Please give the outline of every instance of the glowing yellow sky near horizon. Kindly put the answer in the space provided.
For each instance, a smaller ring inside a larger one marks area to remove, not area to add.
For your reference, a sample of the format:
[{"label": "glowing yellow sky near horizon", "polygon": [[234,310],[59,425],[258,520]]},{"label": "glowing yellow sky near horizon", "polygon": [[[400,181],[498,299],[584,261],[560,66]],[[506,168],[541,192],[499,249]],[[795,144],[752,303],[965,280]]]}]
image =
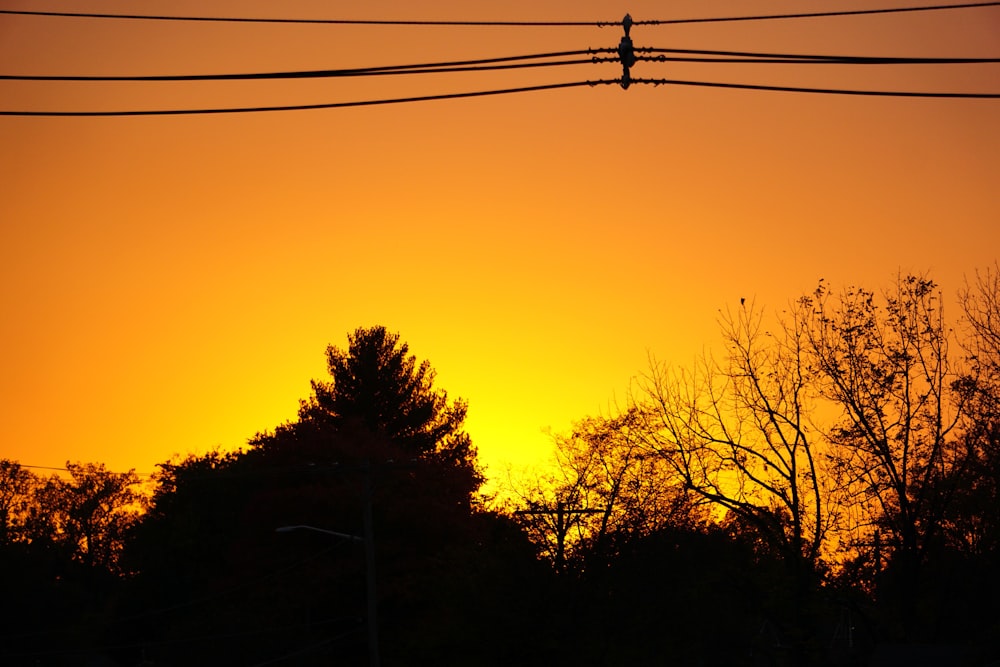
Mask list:
[{"label": "glowing yellow sky near horizon", "polygon": [[[1000,222],[1000,101],[879,99],[671,87],[607,86],[383,107],[228,116],[149,118],[0,118],[0,424],[0,455],[38,466],[81,460],[146,471],[173,454],[239,447],[249,437],[293,417],[310,379],[325,377],[324,349],[358,326],[386,324],[438,370],[438,386],[470,401],[468,427],[490,471],[541,461],[548,454],[547,426],[558,431],[625,398],[630,378],[644,371],[648,353],[683,365],[717,340],[716,310],[747,296],[774,310],[826,280],[881,288],[899,271],[930,272],[952,296],[965,275],[996,262]],[[151,23],[0,16],[0,73],[144,74],[327,68],[476,58],[617,45],[619,28],[384,28]],[[615,77],[621,68],[610,64],[493,74],[283,83],[187,84],[0,83],[0,108],[74,109],[307,103],[414,95]],[[633,28],[637,46],[871,55],[1000,56],[1000,9],[983,9],[821,20]],[[147,2],[141,11],[154,13],[397,19],[608,20],[782,12],[803,7],[795,2],[679,2],[646,2],[515,2],[489,7],[457,2],[344,4],[324,2]],[[1000,90],[999,66],[845,69],[639,64],[636,76],[855,88]],[[136,12],[131,2],[53,2],[45,10]],[[912,3],[868,1],[809,9],[901,6]],[[42,9],[38,3],[0,2],[2,9]]]}]

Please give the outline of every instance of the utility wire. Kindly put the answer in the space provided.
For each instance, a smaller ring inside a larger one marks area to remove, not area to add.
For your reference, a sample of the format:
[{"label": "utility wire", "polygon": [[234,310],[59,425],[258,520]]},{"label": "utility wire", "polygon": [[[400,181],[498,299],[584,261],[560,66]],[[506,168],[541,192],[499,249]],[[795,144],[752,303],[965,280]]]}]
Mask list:
[{"label": "utility wire", "polygon": [[[294,24],[427,26],[541,27],[603,27],[621,25],[621,21],[503,21],[419,20],[366,20],[202,16],[161,15],[47,11],[41,10],[0,10],[0,14],[30,16],[76,18],[168,21]],[[1000,6],[1000,2],[970,3],[871,9],[777,14],[634,21],[632,25],[659,25],[788,19],[849,16],[976,8]]]},{"label": "utility wire", "polygon": [[[904,65],[921,64],[965,64],[998,63],[1000,58],[904,57],[858,56],[770,53],[735,51],[684,49],[668,49],[648,47],[635,47],[634,51],[638,54],[647,53],[672,54],[681,54],[695,56],[721,56],[735,58],[732,62],[766,62],[771,59],[777,59],[810,63],[857,64],[900,64]],[[660,58],[646,57],[639,55],[638,59],[655,61]]]},{"label": "utility wire", "polygon": [[341,102],[300,105],[291,105],[197,109],[174,109],[99,111],[22,111],[0,110],[0,116],[45,117],[111,117],[193,115],[247,113],[326,109],[371,106],[452,99],[479,97],[577,87],[618,84],[618,79],[606,80],[582,81],[540,85],[503,89],[396,98]]},{"label": "utility wire", "polygon": [[1000,99],[1000,93],[946,92],[888,91],[816,88],[732,83],[661,79],[645,79],[635,78],[630,82],[638,84],[691,86],[766,91],[863,96],[926,98],[976,99]]},{"label": "utility wire", "polygon": [[[180,75],[0,75],[0,80],[55,81],[202,81],[298,79],[352,77],[380,75],[466,72],[582,64],[617,61],[617,58],[599,58],[595,54],[616,52],[612,47],[520,56],[513,56],[484,59],[419,64],[380,66],[357,68],[270,72]],[[512,61],[565,57],[590,54],[591,58],[567,60],[549,60],[538,63],[517,63]]]},{"label": "utility wire", "polygon": [[[143,477],[150,478],[156,475],[156,473],[142,472],[137,472],[133,470],[123,472],[104,470],[96,470],[94,471],[88,470],[83,472],[88,475],[109,476],[119,476],[134,475],[141,478]],[[72,472],[69,468],[63,467],[31,465],[23,464],[15,462],[20,468],[36,470],[44,470],[60,472]]]},{"label": "utility wire", "polygon": [[683,56],[644,56],[638,55],[635,61],[650,62],[706,63],[747,64],[789,64],[812,65],[877,65],[972,64],[1000,63],[1000,58],[951,59],[947,58],[855,58],[835,59],[767,58],[713,57]]},{"label": "utility wire", "polygon": [[657,20],[635,20],[632,25],[669,25],[703,23],[752,21],[767,20],[796,19],[853,16],[943,10],[981,8],[1000,6],[1000,2],[980,2],[976,3],[952,4],[925,6],[915,6],[859,10],[850,10],[775,14],[698,18]]},{"label": "utility wire", "polygon": [[[402,98],[382,99],[318,104],[202,109],[138,110],[110,111],[20,111],[0,110],[0,116],[43,117],[112,117],[147,116],[199,115],[330,109],[477,97],[587,86],[594,87],[600,85],[622,85],[622,79],[604,79],[496,90],[466,92]],[[630,83],[707,87],[750,90],[864,96],[922,98],[979,99],[1000,99],[1000,93],[899,91],[834,89],[682,80],[660,79],[630,79]]]},{"label": "utility wire", "polygon": [[[509,61],[580,54],[613,53],[615,49],[606,48],[548,54],[413,65],[383,66],[359,68],[267,72],[181,75],[34,75],[0,74],[0,80],[17,81],[129,82],[261,80],[335,78],[405,74],[430,74],[501,70],[601,63],[621,61],[619,57],[599,57],[594,54],[591,58],[527,63],[510,63]],[[647,48],[635,48],[636,53],[656,53],[661,55],[635,56],[638,61],[659,62],[786,64],[892,65],[945,64],[977,64],[1000,63],[1000,58],[900,57],[812,55]],[[675,57],[662,54],[693,54]]]},{"label": "utility wire", "polygon": [[617,62],[616,58],[599,59],[595,58],[537,63],[523,63],[483,66],[463,66],[422,69],[358,71],[327,70],[199,75],[67,75],[0,75],[0,80],[37,81],[95,82],[142,82],[252,80],[277,80],[331,78],[412,74],[434,74],[507,70],[571,65],[592,64],[598,62]]},{"label": "utility wire", "polygon": [[169,21],[298,24],[407,26],[471,26],[494,27],[601,27],[615,25],[620,25],[620,21],[607,22],[593,21],[473,21],[451,20],[370,20],[239,17],[129,14],[21,10],[0,10],[0,14],[53,17]]}]

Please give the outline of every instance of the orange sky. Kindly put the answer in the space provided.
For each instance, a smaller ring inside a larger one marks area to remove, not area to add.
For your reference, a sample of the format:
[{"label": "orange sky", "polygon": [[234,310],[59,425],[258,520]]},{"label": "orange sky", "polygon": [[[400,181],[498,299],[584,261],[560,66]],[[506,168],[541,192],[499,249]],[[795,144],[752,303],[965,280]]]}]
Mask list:
[{"label": "orange sky", "polygon": [[[437,368],[439,386],[470,401],[468,428],[492,474],[548,456],[546,429],[565,430],[573,420],[606,411],[647,364],[647,353],[684,365],[717,339],[716,311],[744,296],[775,309],[826,280],[881,288],[899,271],[927,271],[953,296],[964,276],[996,262],[1000,223],[1000,101],[850,97],[676,87],[601,86],[482,98],[324,111],[157,118],[0,118],[0,455],[43,467],[80,459],[146,472],[173,454],[234,447],[292,417],[312,378],[325,377],[324,348],[358,326],[387,325]],[[168,23],[0,16],[0,74],[176,74],[356,67],[491,57],[617,45],[621,28],[421,28]],[[621,66],[603,64],[498,73],[293,82],[155,83],[0,82],[0,108],[77,110],[302,104],[455,92],[617,77]],[[1000,56],[1000,8],[862,17],[632,28],[636,46],[895,56]],[[798,2],[505,2],[216,2],[146,1],[146,13],[376,19],[618,20],[628,11],[636,20],[802,11]],[[638,63],[633,76],[828,87],[1000,91],[1000,65],[845,68],[830,66],[673,65]],[[132,2],[7,2],[0,9],[139,12]],[[912,5],[870,0],[808,5],[811,11]]]}]

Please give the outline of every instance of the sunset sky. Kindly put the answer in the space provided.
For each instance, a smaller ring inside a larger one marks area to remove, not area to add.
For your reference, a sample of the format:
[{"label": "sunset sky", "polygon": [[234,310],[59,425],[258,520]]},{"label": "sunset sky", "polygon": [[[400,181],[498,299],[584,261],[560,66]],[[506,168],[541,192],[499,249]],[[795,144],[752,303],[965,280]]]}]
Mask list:
[{"label": "sunset sky", "polygon": [[[437,385],[470,403],[468,428],[491,474],[544,460],[550,450],[546,430],[565,431],[574,420],[611,411],[652,356],[684,366],[717,341],[717,311],[746,297],[774,312],[818,283],[882,288],[900,271],[927,273],[941,284],[952,316],[964,277],[994,265],[1000,245],[1000,100],[886,98],[646,85],[601,85],[465,99],[324,110],[158,117],[0,117],[0,456],[43,467],[85,460],[146,473],[172,455],[240,447],[250,436],[293,418],[312,378],[326,378],[324,350],[358,326],[386,325],[438,371]],[[622,27],[439,27],[168,22],[0,15],[0,74],[128,75],[260,72],[440,62],[617,46]],[[0,81],[0,111],[73,111],[271,106],[393,98],[618,78],[621,65],[604,63],[503,71],[273,82],[118,82]],[[644,47],[862,56],[1000,57],[1000,7],[866,16],[633,27],[633,42]],[[0,2],[0,9],[292,18],[537,21],[619,21],[627,11],[637,21],[804,11],[802,2],[511,1],[502,3],[290,1]],[[765,65],[638,62],[633,77],[872,90],[1000,92],[1000,65]],[[808,2],[809,11],[912,6],[913,1]]]}]

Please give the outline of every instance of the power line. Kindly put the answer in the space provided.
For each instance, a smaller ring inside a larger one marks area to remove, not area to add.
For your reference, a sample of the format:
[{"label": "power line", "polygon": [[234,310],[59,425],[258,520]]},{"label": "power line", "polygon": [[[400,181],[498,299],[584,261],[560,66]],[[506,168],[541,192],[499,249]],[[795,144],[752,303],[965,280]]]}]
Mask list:
[{"label": "power line", "polygon": [[1000,2],[982,2],[978,3],[951,4],[927,6],[915,6],[861,10],[851,10],[755,15],[659,20],[636,20],[633,25],[670,25],[704,23],[729,22],[790,19],[820,18],[884,14],[959,9],[982,8],[1000,6]]},{"label": "power line", "polygon": [[[541,54],[419,64],[379,66],[358,68],[245,73],[178,75],[0,75],[0,80],[51,81],[197,81],[252,80],[331,78],[402,74],[449,73],[565,65],[588,64],[618,60],[614,58],[598,58],[597,53],[615,53],[612,47]],[[518,63],[514,61],[565,57],[590,54],[591,58],[566,60],[549,60],[538,63]]]},{"label": "power line", "polygon": [[566,65],[592,64],[603,61],[608,62],[615,60],[610,58],[600,59],[595,58],[537,63],[523,63],[483,66],[463,66],[399,70],[323,70],[253,73],[243,73],[200,75],[0,75],[0,80],[88,82],[142,82],[252,80],[305,79],[414,74],[435,74],[492,71],[548,67]]},{"label": "power line", "polygon": [[224,22],[278,24],[366,25],[393,26],[460,26],[493,27],[599,27],[619,25],[620,21],[476,21],[450,20],[385,20],[284,18],[160,15],[102,13],[88,12],[71,12],[32,10],[0,10],[0,14],[51,17],[167,21],[200,22]]},{"label": "power line", "polygon": [[[372,106],[416,102],[479,97],[587,86],[594,87],[601,85],[622,85],[622,79],[603,79],[502,89],[422,96],[301,105],[293,105],[196,109],[119,110],[111,111],[22,111],[0,110],[0,116],[41,117],[109,117],[199,115],[311,110]],[[971,99],[1000,99],[1000,93],[900,91],[836,89],[700,81],[644,78],[646,79],[630,79],[630,83],[724,88],[748,90],[862,96],[920,98]]]},{"label": "power line", "polygon": [[818,88],[751,84],[661,79],[632,79],[631,82],[640,84],[694,86],[749,90],[805,93],[864,96],[923,98],[976,99],[1000,99],[1000,93],[944,92],[892,91],[876,90],[861,90]]},{"label": "power line", "polygon": [[153,116],[226,114],[329,109],[370,106],[489,96],[587,86],[618,84],[618,79],[607,80],[581,81],[481,91],[477,91],[397,98],[300,105],[290,105],[196,109],[116,110],[118,111],[22,111],[0,110],[0,116],[45,117],[108,117]]},{"label": "power line", "polygon": [[[957,57],[909,57],[853,56],[817,54],[795,54],[693,49],[669,49],[646,47],[635,47],[636,53],[681,54],[695,56],[720,56],[733,58],[733,60],[718,60],[718,62],[747,62],[751,63],[776,61],[827,64],[898,64],[903,65],[926,64],[975,64],[998,63],[1000,58],[995,57],[985,58]],[[637,56],[639,60],[657,61],[661,58]],[[698,62],[717,62],[713,58],[695,61]],[[662,58],[662,59],[670,62],[671,58]]]},{"label": "power line", "polygon": [[[24,111],[0,110],[0,116],[45,117],[102,117],[196,115],[331,109],[489,96],[575,87],[618,84],[628,88],[623,78],[550,84],[501,89],[394,98],[299,105],[282,105],[247,107],[89,111]],[[610,49],[588,50],[429,64],[385,66],[344,70],[326,70],[208,75],[92,76],[54,76],[0,75],[2,79],[111,81],[177,81],[239,79],[310,78],[360,75],[378,73],[401,73],[465,71],[490,68],[473,63],[507,63],[499,67],[509,67],[511,61],[586,53],[610,52]],[[708,50],[641,48],[636,50],[643,53],[657,53],[661,56],[639,56],[644,60],[679,60],[699,62],[774,62],[804,64],[958,64],[1000,62],[1000,58],[914,58],[785,54]],[[634,82],[655,85],[678,85],[768,91],[867,96],[972,99],[1000,99],[997,93],[893,91],[836,89],[646,78]],[[542,64],[574,64],[603,61],[622,60],[618,57]],[[683,57],[666,57],[666,53],[687,55]],[[714,56],[709,58],[689,56]]]},{"label": "power line", "polygon": [[671,56],[659,55],[657,56],[636,56],[636,61],[649,62],[744,64],[788,64],[811,65],[913,65],[934,64],[938,65],[953,64],[977,64],[1000,63],[1000,58],[881,58],[877,57],[853,58],[818,58],[814,59],[796,58],[751,58],[727,57]]},{"label": "power line", "polygon": [[[138,477],[153,477],[157,473],[139,472],[132,470],[127,472],[123,472],[104,470],[84,470],[83,472],[88,475],[121,476],[134,475]],[[71,469],[64,467],[46,466],[22,464],[18,462],[14,462],[21,468],[36,470],[44,470],[60,472],[72,472]]]},{"label": "power line", "polygon": [[[620,61],[618,57],[600,57],[591,54],[615,52],[613,48],[604,48],[546,54],[411,65],[380,66],[360,68],[241,73],[177,75],[34,75],[0,74],[0,80],[21,81],[124,82],[142,82],[306,79],[352,77],[403,74],[428,74],[499,70],[599,63]],[[1000,63],[1000,58],[902,57],[777,54],[725,51],[647,48],[635,48],[638,53],[655,53],[660,55],[636,56],[637,60],[649,62],[736,63],[765,64],[822,64],[855,65],[981,64]],[[578,54],[593,55],[589,58],[528,63],[510,63],[512,61],[551,57],[560,57]],[[663,54],[688,54],[692,55],[669,56]]]},{"label": "power line", "polygon": [[[219,22],[281,24],[362,25],[399,26],[534,27],[604,27],[621,25],[622,21],[476,21],[454,20],[386,20],[243,17],[103,13],[91,12],[70,12],[35,10],[0,10],[0,14],[43,17],[198,22]],[[914,6],[890,8],[773,14],[634,21],[634,25],[675,25],[680,24],[835,17],[993,7],[1000,6],[1000,1],[955,4]]]},{"label": "power line", "polygon": [[[55,471],[60,471],[67,472],[71,471],[67,468],[63,467],[45,466],[31,465],[17,463],[18,466],[22,468],[35,469]],[[107,473],[110,474],[117,474],[115,473]]]}]

